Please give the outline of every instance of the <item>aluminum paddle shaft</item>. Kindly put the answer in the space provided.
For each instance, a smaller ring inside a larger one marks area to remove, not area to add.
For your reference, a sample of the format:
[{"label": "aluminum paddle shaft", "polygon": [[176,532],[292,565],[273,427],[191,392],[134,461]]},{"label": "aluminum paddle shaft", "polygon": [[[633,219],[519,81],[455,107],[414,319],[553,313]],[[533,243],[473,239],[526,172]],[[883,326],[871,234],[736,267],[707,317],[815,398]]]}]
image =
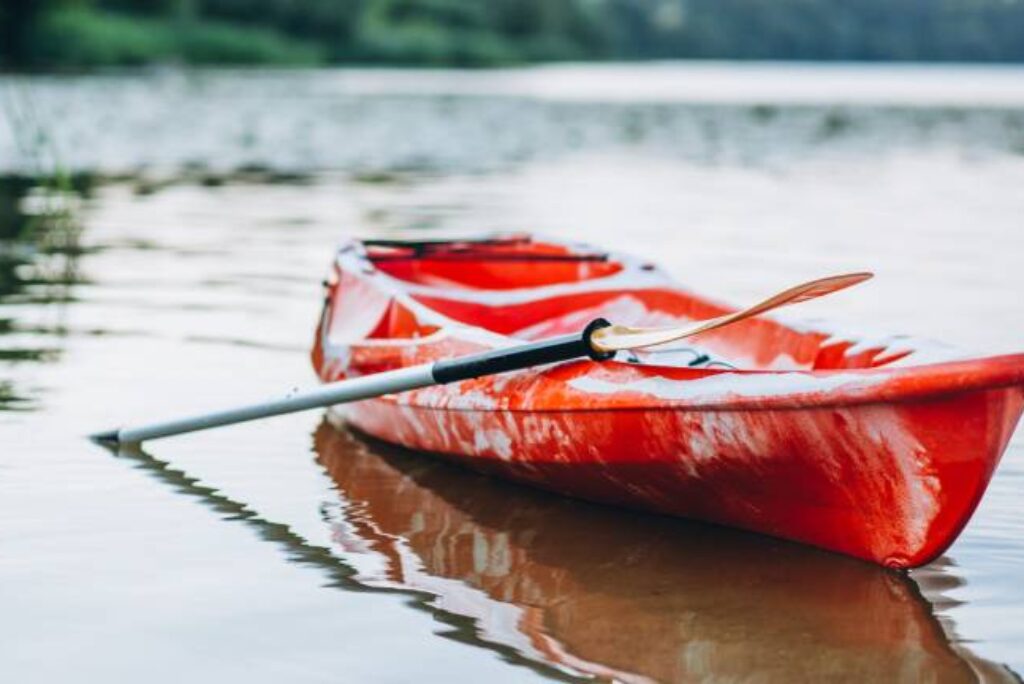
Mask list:
[{"label": "aluminum paddle shaft", "polygon": [[432,374],[432,364],[425,364],[332,383],[319,388],[292,395],[287,397],[219,411],[140,426],[123,428],[113,433],[94,435],[94,439],[102,442],[137,443],[165,437],[321,407],[356,401],[395,392],[400,392],[436,384]]},{"label": "aluminum paddle shaft", "polygon": [[147,425],[122,428],[92,435],[92,440],[108,445],[131,444],[279,415],[352,402],[415,389],[437,384],[442,384],[550,363],[587,357],[599,360],[611,358],[615,352],[600,352],[594,349],[590,339],[595,331],[610,324],[604,319],[595,319],[581,332],[523,345],[496,349],[481,353],[344,380],[279,399]]}]

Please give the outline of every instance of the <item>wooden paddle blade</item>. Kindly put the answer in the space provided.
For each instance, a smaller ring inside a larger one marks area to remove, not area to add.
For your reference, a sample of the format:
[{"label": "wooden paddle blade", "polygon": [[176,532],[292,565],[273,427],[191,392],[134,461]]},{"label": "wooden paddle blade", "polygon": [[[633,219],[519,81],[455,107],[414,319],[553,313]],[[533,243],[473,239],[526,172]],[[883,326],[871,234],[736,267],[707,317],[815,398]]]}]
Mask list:
[{"label": "wooden paddle blade", "polygon": [[614,325],[595,331],[591,337],[591,345],[600,352],[643,348],[672,342],[738,322],[787,305],[812,300],[869,280],[874,275],[867,272],[860,272],[826,277],[806,282],[783,291],[745,309],[687,326],[666,328],[639,328],[620,325]]},{"label": "wooden paddle blade", "polygon": [[744,318],[762,313],[786,305],[812,300],[847,288],[865,281],[873,277],[873,273],[865,272],[830,276],[806,282],[788,289],[744,310]]}]

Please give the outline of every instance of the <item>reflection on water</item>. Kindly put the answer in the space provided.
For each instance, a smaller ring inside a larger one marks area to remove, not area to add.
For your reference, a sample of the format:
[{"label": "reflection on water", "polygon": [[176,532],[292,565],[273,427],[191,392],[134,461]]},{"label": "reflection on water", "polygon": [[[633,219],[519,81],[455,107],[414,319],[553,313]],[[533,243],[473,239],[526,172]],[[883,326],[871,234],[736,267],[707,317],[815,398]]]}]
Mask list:
[{"label": "reflection on water", "polygon": [[544,662],[531,660],[500,639],[494,640],[481,636],[473,616],[435,604],[436,595],[417,586],[400,584],[389,586],[363,581],[354,567],[348,564],[332,549],[310,543],[287,525],[262,518],[246,504],[232,499],[213,488],[202,484],[198,479],[135,447],[127,447],[115,455],[132,460],[134,464],[183,496],[199,500],[224,518],[243,523],[257,532],[261,539],[283,549],[290,562],[316,567],[327,575],[329,587],[349,591],[391,593],[396,591],[411,596],[411,606],[428,613],[435,619],[453,628],[445,636],[460,642],[494,651],[513,664],[526,667],[550,679],[559,680],[571,679],[560,669],[551,667]]},{"label": "reflection on water", "polygon": [[[9,365],[25,362],[45,362],[55,360],[59,352],[59,339],[65,332],[62,320],[62,307],[71,300],[70,287],[82,282],[78,267],[81,226],[72,206],[89,190],[91,183],[87,176],[63,179],[57,184],[54,179],[9,175],[0,177],[0,309],[0,364]],[[0,410],[24,408],[30,405],[29,399],[20,393],[9,380],[0,383]],[[19,321],[16,314],[28,307],[51,309],[55,319],[39,319],[34,325]],[[55,343],[40,346],[44,340]]]},{"label": "reflection on water", "polygon": [[[628,682],[673,681],[788,681],[796,671],[806,681],[842,681],[1019,682],[1012,670],[977,657],[961,645],[952,644],[915,582],[901,574],[806,547],[712,526],[613,510],[507,484],[362,437],[324,421],[314,435],[316,458],[336,486],[340,500],[321,505],[322,516],[332,530],[333,547],[316,546],[285,524],[263,518],[252,509],[148,453],[129,449],[119,454],[178,493],[202,502],[222,517],[253,529],[261,539],[284,550],[290,562],[316,567],[326,575],[330,587],[346,591],[408,594],[413,606],[452,628],[444,636],[500,654],[505,660],[551,679],[596,679]],[[926,588],[935,601],[958,582],[935,571]]]},{"label": "reflection on water", "polygon": [[798,671],[804,680],[883,681],[898,674],[905,681],[974,681],[977,675],[1014,682],[1010,671],[953,650],[915,583],[906,576],[797,545],[705,525],[622,512],[509,486],[432,459],[364,440],[324,422],[315,434],[317,457],[336,484],[344,504],[331,518],[340,555],[364,570],[357,580],[376,586],[424,591],[436,595],[438,607],[473,618],[484,637],[512,646],[530,658],[551,663],[580,674],[625,681],[783,681]]}]

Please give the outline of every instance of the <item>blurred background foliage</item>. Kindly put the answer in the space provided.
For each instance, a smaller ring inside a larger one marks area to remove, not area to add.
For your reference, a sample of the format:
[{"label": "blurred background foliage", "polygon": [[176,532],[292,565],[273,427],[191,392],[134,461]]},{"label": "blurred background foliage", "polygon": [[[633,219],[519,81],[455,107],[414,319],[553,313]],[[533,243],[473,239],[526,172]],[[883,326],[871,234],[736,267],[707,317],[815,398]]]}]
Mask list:
[{"label": "blurred background foliage", "polygon": [[8,69],[66,69],[158,63],[311,65],[337,63],[369,63],[459,66],[483,66],[557,60],[692,58],[842,60],[1024,61],[1024,0],[4,0],[0,8],[0,60]]}]

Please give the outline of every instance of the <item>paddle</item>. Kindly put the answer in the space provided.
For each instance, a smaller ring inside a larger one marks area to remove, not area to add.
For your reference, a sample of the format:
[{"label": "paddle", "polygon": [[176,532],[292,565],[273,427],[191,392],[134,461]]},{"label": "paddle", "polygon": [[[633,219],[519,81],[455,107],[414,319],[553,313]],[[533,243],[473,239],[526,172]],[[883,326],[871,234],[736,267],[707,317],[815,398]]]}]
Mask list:
[{"label": "paddle", "polygon": [[351,402],[438,384],[443,384],[551,363],[588,357],[599,362],[612,358],[617,350],[640,348],[677,340],[726,326],[788,304],[814,299],[859,283],[871,277],[870,273],[857,273],[814,280],[786,290],[743,310],[686,327],[649,329],[613,325],[603,319],[594,319],[583,331],[527,344],[495,349],[481,353],[334,382],[319,388],[280,399],[153,424],[112,430],[91,435],[94,441],[108,445],[130,444],[278,415]]}]

